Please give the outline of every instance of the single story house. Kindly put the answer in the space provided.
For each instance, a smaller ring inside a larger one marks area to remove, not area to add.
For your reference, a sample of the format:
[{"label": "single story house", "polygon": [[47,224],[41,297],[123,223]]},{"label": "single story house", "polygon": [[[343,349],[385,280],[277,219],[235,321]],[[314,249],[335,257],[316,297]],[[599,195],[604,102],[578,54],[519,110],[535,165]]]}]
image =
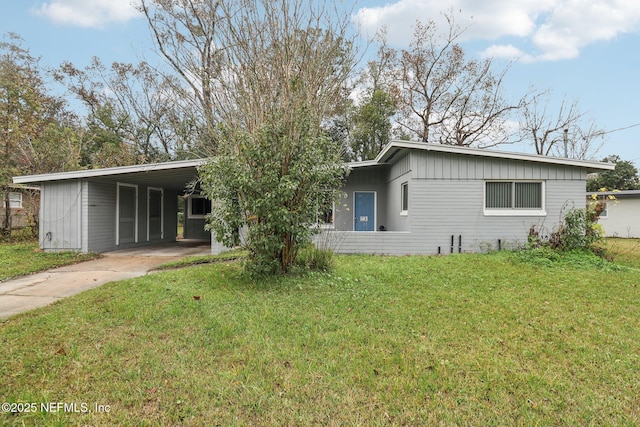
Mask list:
[{"label": "single story house", "polygon": [[541,235],[551,232],[560,222],[564,212],[573,207],[584,208],[587,173],[614,169],[613,164],[493,150],[403,141],[393,141],[384,148],[374,160],[351,164],[352,171],[347,178],[344,190],[346,196],[335,208],[333,224],[326,225],[332,233],[323,238],[338,251],[346,253],[427,254],[462,252],[477,252],[514,246],[526,243],[529,231],[533,225]]},{"label": "single story house", "polygon": [[[599,196],[603,196],[607,205],[605,211],[603,211],[598,222],[603,226],[606,237],[636,238],[640,238],[640,190],[625,190],[621,191],[596,192]],[[594,193],[587,193],[589,202]],[[607,200],[608,196],[614,196],[615,200]]]},{"label": "single story house", "polygon": [[[613,164],[499,151],[392,140],[374,160],[352,163],[343,190],[345,195],[322,220],[324,232],[317,241],[343,253],[422,254],[483,251],[526,242],[528,231],[533,225],[539,230],[553,230],[567,208],[584,206],[587,173],[614,169]],[[100,252],[175,240],[179,198],[197,175],[197,167],[205,160],[192,160],[165,163],[17,177],[15,183],[39,183],[42,190],[40,233],[41,246],[46,250],[72,250]],[[196,192],[185,199],[185,238],[211,238],[204,230],[204,216],[212,206]],[[212,240],[212,252],[220,251],[222,246]]]}]

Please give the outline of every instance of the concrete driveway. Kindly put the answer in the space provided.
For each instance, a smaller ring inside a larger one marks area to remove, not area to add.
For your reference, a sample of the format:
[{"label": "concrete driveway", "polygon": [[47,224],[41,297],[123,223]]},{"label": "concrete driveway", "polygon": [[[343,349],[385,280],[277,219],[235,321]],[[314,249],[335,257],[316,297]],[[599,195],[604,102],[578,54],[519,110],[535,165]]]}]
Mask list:
[{"label": "concrete driveway", "polygon": [[48,305],[55,301],[101,285],[108,282],[141,276],[146,274],[155,267],[166,262],[193,255],[206,255],[210,253],[211,249],[210,243],[197,241],[178,241],[178,242],[136,249],[111,252],[105,253],[101,258],[5,281],[0,283],[0,319],[39,307]]}]

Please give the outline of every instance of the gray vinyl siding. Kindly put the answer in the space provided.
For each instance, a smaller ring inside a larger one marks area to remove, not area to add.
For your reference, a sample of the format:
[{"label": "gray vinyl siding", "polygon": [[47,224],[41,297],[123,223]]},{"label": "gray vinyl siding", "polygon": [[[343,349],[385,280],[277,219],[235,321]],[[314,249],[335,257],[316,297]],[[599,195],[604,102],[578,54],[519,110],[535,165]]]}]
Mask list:
[{"label": "gray vinyl siding", "polygon": [[99,253],[114,250],[116,247],[116,206],[117,186],[115,182],[109,181],[104,182],[100,181],[91,181],[88,183],[89,193],[88,245],[89,251]]},{"label": "gray vinyl siding", "polygon": [[[470,252],[481,252],[494,249],[520,246],[526,242],[529,230],[533,225],[542,234],[549,234],[555,229],[564,212],[573,207],[584,208],[586,171],[578,167],[528,162],[517,160],[488,158],[447,153],[412,152],[386,169],[354,170],[345,188],[349,197],[353,191],[380,187],[382,182],[386,182],[386,189],[378,198],[378,210],[386,204],[385,220],[388,232],[359,233],[351,231],[343,232],[337,231],[330,239],[334,248],[341,253],[420,254]],[[487,180],[535,180],[544,182],[546,216],[488,216],[484,210],[484,185]],[[400,217],[400,187],[403,182],[409,182],[409,208],[407,217]],[[341,228],[336,225],[336,230],[353,230],[348,228]],[[372,178],[372,171],[379,175]]]},{"label": "gray vinyl siding", "polygon": [[[92,252],[104,252],[146,245],[159,242],[159,240],[147,242],[147,186],[138,185],[138,243],[116,245],[116,214],[117,182],[109,181],[91,181],[88,183],[89,189],[88,250]],[[175,241],[177,232],[177,192],[164,190],[163,213],[164,226],[163,241]]]},{"label": "gray vinyl siding", "polygon": [[89,252],[89,235],[88,231],[89,217],[89,184],[87,180],[80,180],[82,191],[82,205],[81,210],[82,214],[81,225],[81,252]]},{"label": "gray vinyl siding", "polygon": [[[390,168],[389,175],[389,180],[387,183],[387,193],[386,214],[387,224],[384,225],[388,231],[401,231],[403,232],[410,231],[411,209],[411,195],[412,191],[411,178],[411,168],[410,155],[406,155]],[[402,198],[401,187],[404,182],[409,183],[409,210],[408,215],[401,215],[402,208],[401,203]]]},{"label": "gray vinyl siding", "polygon": [[413,173],[413,177],[417,179],[451,180],[485,179],[505,180],[509,179],[516,180],[586,180],[586,171],[580,168],[560,165],[538,163],[516,160],[489,158],[448,153],[422,152],[411,152],[411,166]]},{"label": "gray vinyl siding", "polygon": [[82,221],[82,185],[77,179],[73,181],[49,182],[42,184],[41,191],[40,222],[40,237],[41,247],[48,251],[71,250],[82,251],[82,243],[81,229]]},{"label": "gray vinyl siding", "polygon": [[175,241],[177,236],[178,219],[177,215],[178,209],[178,192],[176,191],[164,189],[164,228],[163,241]]},{"label": "gray vinyl siding", "polygon": [[358,169],[351,171],[343,188],[345,196],[336,206],[334,217],[334,226],[336,230],[347,231],[352,231],[354,228],[354,191],[371,192],[376,192],[376,227],[387,224],[387,206],[386,202],[387,196],[387,167],[382,166],[363,169]]},{"label": "gray vinyl siding", "polygon": [[206,240],[211,238],[211,233],[205,230],[206,220],[198,218],[186,218],[184,223],[183,236],[185,239],[189,239]]},{"label": "gray vinyl siding", "polygon": [[190,217],[189,206],[189,198],[184,198],[183,202],[184,204],[184,219],[183,238],[188,239],[207,240],[211,238],[211,232],[205,230],[206,220],[205,218],[197,218]]}]

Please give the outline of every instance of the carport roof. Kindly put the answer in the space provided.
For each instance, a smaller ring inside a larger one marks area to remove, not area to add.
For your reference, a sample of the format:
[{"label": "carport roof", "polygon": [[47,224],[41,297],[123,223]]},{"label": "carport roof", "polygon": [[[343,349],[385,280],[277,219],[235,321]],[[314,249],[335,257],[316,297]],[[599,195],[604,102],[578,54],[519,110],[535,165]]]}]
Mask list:
[{"label": "carport roof", "polygon": [[15,184],[37,183],[89,178],[114,181],[122,181],[127,183],[154,186],[179,190],[184,188],[186,184],[198,177],[197,167],[206,163],[206,159],[188,160],[108,168],[84,170],[14,177],[13,180]]}]

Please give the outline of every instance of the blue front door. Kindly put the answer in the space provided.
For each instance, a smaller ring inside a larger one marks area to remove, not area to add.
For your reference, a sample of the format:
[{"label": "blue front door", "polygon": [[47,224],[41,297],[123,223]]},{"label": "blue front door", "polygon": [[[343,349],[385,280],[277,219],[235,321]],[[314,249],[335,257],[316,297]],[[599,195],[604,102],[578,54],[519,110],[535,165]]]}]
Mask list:
[{"label": "blue front door", "polygon": [[354,231],[375,231],[375,192],[355,192],[354,195],[355,202],[354,213],[355,214],[354,221]]}]

